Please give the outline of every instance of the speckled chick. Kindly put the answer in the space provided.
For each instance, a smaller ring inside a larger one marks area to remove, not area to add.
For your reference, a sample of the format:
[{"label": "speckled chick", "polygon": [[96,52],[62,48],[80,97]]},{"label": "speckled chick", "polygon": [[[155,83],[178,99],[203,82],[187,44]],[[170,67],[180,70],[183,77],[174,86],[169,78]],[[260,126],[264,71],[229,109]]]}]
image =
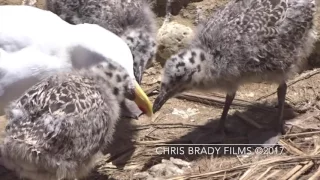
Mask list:
[{"label": "speckled chick", "polygon": [[47,0],[47,9],[56,14],[66,21],[72,24],[77,24],[86,23],[97,24],[120,36],[128,45],[132,53],[134,61],[134,71],[136,79],[139,83],[141,83],[143,72],[153,62],[157,48],[156,45],[156,23],[155,16],[151,9],[150,4],[144,0],[86,0],[82,1],[78,0]]},{"label": "speckled chick", "polygon": [[189,47],[179,52],[167,60],[163,73],[160,93],[154,103],[154,111],[158,111],[168,99],[184,91],[194,89],[202,90],[219,89],[227,93],[225,104],[220,122],[219,130],[224,130],[224,123],[237,90],[243,84],[253,82],[260,82],[275,83],[279,84],[277,91],[279,107],[278,110],[278,122],[275,124],[277,132],[283,132],[283,110],[287,87],[286,81],[295,74],[302,72],[306,62],[306,58],[311,52],[316,38],[314,31],[313,21],[315,10],[315,4],[314,0],[232,0],[223,7],[219,9],[209,18],[205,21],[199,24],[195,37],[190,43]]},{"label": "speckled chick", "polygon": [[115,125],[119,118],[120,110],[119,105],[126,97],[131,99],[135,96],[129,89],[133,86],[128,74],[122,67],[113,61],[109,60],[94,66],[87,70],[72,71],[72,72],[55,75],[35,85],[27,91],[17,100],[11,103],[6,112],[9,123],[6,127],[6,135],[4,143],[1,147],[1,161],[7,168],[13,170],[22,177],[37,180],[78,179],[87,176],[94,166],[97,159],[101,154],[100,149],[109,144],[112,139]]}]

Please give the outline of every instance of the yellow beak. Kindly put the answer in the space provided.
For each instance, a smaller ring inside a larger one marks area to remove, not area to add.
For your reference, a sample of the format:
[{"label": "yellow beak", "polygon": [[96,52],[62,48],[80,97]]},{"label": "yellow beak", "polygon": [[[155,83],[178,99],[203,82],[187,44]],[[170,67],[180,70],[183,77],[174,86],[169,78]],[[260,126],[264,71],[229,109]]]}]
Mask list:
[{"label": "yellow beak", "polygon": [[153,109],[152,104],[148,97],[137,82],[136,80],[135,82],[135,98],[134,100],[137,105],[147,116],[151,117],[153,114]]}]

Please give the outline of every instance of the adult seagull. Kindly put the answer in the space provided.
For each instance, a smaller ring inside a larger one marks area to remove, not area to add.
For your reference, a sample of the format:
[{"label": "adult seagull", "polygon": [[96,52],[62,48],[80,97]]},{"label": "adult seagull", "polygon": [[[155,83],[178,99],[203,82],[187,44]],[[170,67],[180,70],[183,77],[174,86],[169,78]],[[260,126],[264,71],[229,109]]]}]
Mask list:
[{"label": "adult seagull", "polygon": [[[73,68],[85,68],[105,60],[107,58],[114,60],[126,69],[131,78],[134,83],[137,96],[135,100],[140,109],[150,116],[152,115],[152,104],[135,79],[133,71],[133,58],[130,50],[128,46],[121,38],[109,31],[97,25],[91,24],[86,24],[72,25],[64,21],[54,13],[44,10],[29,6],[11,5],[0,6],[0,50],[0,110],[3,110],[6,105],[11,101],[20,96],[23,92],[48,75],[60,71],[67,71]],[[87,53],[85,53],[90,51],[100,54],[105,58],[99,58]]]}]

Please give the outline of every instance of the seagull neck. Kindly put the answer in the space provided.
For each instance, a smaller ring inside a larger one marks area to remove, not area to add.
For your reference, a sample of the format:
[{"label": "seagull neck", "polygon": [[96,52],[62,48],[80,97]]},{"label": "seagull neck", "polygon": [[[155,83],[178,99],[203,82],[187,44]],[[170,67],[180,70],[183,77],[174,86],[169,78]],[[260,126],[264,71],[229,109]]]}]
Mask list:
[{"label": "seagull neck", "polygon": [[72,44],[69,44],[69,46],[82,46],[95,52],[116,62],[126,69],[131,77],[134,77],[133,66],[133,57],[131,51],[129,47],[125,42],[125,41],[115,34],[97,25],[93,24],[79,24],[75,25],[71,28],[71,34]]},{"label": "seagull neck", "polygon": [[192,80],[194,83],[195,87],[199,88],[200,89],[207,89],[214,88],[215,84],[219,79],[219,74],[216,73],[214,65],[212,62],[214,57],[203,48],[199,47],[194,47],[189,50],[191,53],[194,52],[197,54],[195,59],[194,60],[194,65],[193,65],[196,72],[194,74]]}]

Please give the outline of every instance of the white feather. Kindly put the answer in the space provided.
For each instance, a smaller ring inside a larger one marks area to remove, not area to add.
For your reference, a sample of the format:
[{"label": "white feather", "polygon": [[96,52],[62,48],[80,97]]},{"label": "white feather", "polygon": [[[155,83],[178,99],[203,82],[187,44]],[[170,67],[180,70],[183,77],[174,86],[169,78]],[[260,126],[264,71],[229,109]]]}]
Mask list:
[{"label": "white feather", "polygon": [[52,12],[29,6],[9,5],[0,6],[0,115],[2,108],[7,105],[7,101],[11,101],[40,80],[44,76],[57,71],[68,70],[72,68],[70,56],[70,49],[79,45],[98,53],[115,61],[124,67],[128,72],[130,76],[134,79],[133,66],[133,58],[130,50],[127,44],[119,37],[113,33],[97,25],[91,24],[86,24],[72,25],[64,21]]}]

